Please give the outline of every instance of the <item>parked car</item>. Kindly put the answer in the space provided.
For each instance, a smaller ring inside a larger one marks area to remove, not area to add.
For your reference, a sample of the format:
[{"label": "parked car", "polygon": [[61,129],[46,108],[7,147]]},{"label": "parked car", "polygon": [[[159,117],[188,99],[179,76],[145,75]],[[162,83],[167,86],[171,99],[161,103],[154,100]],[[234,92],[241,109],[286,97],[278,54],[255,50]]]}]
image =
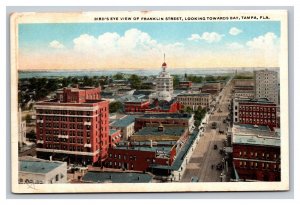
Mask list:
[{"label": "parked car", "polygon": [[212,124],[212,129],[216,129],[217,128],[217,124],[218,123],[214,122]]}]

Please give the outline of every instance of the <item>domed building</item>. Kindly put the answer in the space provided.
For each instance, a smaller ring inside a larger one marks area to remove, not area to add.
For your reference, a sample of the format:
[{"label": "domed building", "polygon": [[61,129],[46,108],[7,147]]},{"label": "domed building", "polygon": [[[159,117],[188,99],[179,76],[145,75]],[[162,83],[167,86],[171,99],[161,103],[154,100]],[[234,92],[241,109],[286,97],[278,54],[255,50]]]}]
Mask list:
[{"label": "domed building", "polygon": [[168,101],[168,102],[172,100],[173,90],[173,78],[170,74],[170,73],[166,71],[167,65],[165,61],[165,55],[164,57],[164,61],[162,65],[162,70],[156,78],[156,92],[149,96],[151,101],[155,100],[156,99],[160,101],[161,100]]},{"label": "domed building", "polygon": [[172,96],[171,96],[170,92],[167,91],[166,88],[167,87],[165,83],[163,86],[164,86],[164,90],[157,93],[157,97],[159,101],[168,101],[168,102],[172,100]]}]

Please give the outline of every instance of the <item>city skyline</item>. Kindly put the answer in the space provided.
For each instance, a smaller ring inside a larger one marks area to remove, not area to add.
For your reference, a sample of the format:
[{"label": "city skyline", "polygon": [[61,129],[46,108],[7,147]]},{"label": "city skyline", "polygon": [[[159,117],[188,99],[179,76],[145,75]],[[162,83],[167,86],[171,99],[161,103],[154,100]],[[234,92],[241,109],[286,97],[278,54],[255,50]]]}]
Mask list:
[{"label": "city skyline", "polygon": [[193,23],[189,22],[167,23],[84,23],[60,24],[19,24],[19,69],[25,70],[70,69],[111,69],[115,68],[138,69],[148,69],[159,68],[163,58],[163,53],[166,53],[166,61],[171,69],[184,68],[253,67],[277,67],[279,63],[278,59],[280,35],[280,23],[275,21],[261,22],[203,22]]}]

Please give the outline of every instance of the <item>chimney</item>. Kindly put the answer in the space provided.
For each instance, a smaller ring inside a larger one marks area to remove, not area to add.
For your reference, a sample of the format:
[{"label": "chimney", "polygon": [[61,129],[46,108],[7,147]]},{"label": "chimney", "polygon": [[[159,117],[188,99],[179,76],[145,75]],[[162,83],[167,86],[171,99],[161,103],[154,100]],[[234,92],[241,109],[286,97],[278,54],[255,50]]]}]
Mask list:
[{"label": "chimney", "polygon": [[52,161],[52,155],[48,158],[51,158],[48,160]]},{"label": "chimney", "polygon": [[164,127],[160,122],[160,125],[158,127],[158,131],[163,132],[164,131]]},{"label": "chimney", "polygon": [[151,139],[150,142],[150,147],[153,147],[153,144]]}]

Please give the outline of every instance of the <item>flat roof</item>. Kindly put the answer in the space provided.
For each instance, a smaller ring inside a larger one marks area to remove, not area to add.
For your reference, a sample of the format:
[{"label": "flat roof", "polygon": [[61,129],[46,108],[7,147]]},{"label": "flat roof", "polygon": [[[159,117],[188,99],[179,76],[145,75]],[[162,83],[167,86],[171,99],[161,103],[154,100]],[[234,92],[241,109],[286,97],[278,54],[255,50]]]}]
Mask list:
[{"label": "flat roof", "polygon": [[177,95],[180,96],[206,96],[204,97],[211,95],[208,93],[184,93],[182,94]]},{"label": "flat roof", "polygon": [[276,132],[271,130],[268,126],[259,125],[243,124],[234,124],[232,128],[232,131],[233,135],[241,134],[244,135],[257,135],[269,137],[273,137],[277,136]]},{"label": "flat roof", "polygon": [[269,146],[273,146],[280,147],[280,138],[274,137],[269,137],[253,135],[248,135],[236,134],[238,135],[233,135],[232,143],[235,144],[243,144],[256,145]]},{"label": "flat roof", "polygon": [[179,127],[181,126],[173,127],[168,127],[164,126],[164,129],[161,131],[159,131],[157,126],[152,126],[154,127],[149,126],[151,127],[144,127],[134,134],[133,137],[136,136],[180,136],[185,132],[186,128],[187,127]]},{"label": "flat roof", "polygon": [[58,162],[48,161],[50,162],[42,161],[36,161],[24,160],[20,160],[19,163],[19,171],[24,172],[36,173],[40,173],[45,174],[55,169],[63,164],[63,162]]},{"label": "flat roof", "polygon": [[157,113],[153,114],[145,114],[139,117],[136,118],[155,118],[157,119],[162,118],[166,119],[164,118],[169,118],[173,119],[172,118],[180,119],[184,118],[182,119],[188,119],[192,117],[192,114],[182,113],[169,113],[171,114],[160,113],[156,114]]},{"label": "flat roof", "polygon": [[88,171],[83,177],[82,180],[86,182],[103,183],[107,182],[108,183],[149,183],[152,179],[153,178],[150,174],[144,173],[146,174],[141,173],[127,172],[128,173],[120,172],[92,172]]},{"label": "flat roof", "polygon": [[175,160],[171,166],[165,165],[154,165],[150,166],[154,169],[173,170],[179,170],[189,149],[194,142],[196,138],[199,131],[200,130],[194,130],[194,132],[192,133],[187,141],[181,149],[179,153],[177,155],[175,159]]},{"label": "flat roof", "polygon": [[165,154],[169,154],[170,150],[171,152],[172,146],[151,146],[153,147],[147,146],[135,146],[131,147],[125,146],[117,146],[115,147],[114,148],[114,149],[118,149],[131,150],[146,151],[155,152],[164,152]]},{"label": "flat roof", "polygon": [[266,104],[275,104],[275,103],[270,101],[266,98],[262,98],[256,99],[244,98],[246,99],[235,99],[239,102],[253,103]]},{"label": "flat roof", "polygon": [[111,124],[110,126],[117,127],[126,127],[134,122],[136,117],[135,115],[128,115],[122,118],[118,119]]},{"label": "flat roof", "polygon": [[120,130],[114,129],[109,129],[109,135],[113,135],[115,133],[119,131]]}]

